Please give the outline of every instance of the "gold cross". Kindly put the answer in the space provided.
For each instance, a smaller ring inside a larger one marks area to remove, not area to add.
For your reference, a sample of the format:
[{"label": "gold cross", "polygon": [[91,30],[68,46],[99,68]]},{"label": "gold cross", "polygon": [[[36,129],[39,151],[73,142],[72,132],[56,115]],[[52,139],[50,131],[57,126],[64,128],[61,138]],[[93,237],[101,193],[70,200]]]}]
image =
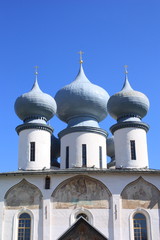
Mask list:
[{"label": "gold cross", "polygon": [[35,69],[35,75],[38,75],[38,68],[40,67],[36,66],[34,67]]},{"label": "gold cross", "polygon": [[80,56],[80,63],[82,64],[83,63],[82,56],[84,53],[85,52],[79,51],[78,53]]},{"label": "gold cross", "polygon": [[128,65],[124,65],[125,73],[126,74],[128,74]]}]

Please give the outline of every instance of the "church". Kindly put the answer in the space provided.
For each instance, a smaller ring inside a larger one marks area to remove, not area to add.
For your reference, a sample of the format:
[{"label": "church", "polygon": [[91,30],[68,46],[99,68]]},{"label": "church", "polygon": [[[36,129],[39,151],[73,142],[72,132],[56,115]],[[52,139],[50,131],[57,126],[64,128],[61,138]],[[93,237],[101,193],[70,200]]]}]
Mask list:
[{"label": "church", "polygon": [[[18,171],[0,173],[1,190],[0,195],[0,240],[6,240],[160,240],[160,171],[149,168],[147,144],[147,133],[150,127],[142,120],[149,110],[149,101],[146,95],[132,88],[128,79],[127,69],[122,90],[117,89],[117,92],[110,97],[106,90],[94,84],[87,78],[83,69],[83,62],[81,58],[79,71],[74,81],[56,92],[54,98],[41,90],[38,83],[37,70],[35,81],[31,90],[15,99],[15,112],[20,120],[20,124],[16,128],[17,136],[19,140],[18,153]],[[48,122],[56,114],[60,120],[66,123],[67,127],[59,132],[58,137],[54,137],[54,128]],[[108,133],[99,127],[99,123],[106,118],[108,114],[115,120],[115,124],[109,127],[113,137],[108,137]],[[111,159],[107,163],[107,156]]]}]

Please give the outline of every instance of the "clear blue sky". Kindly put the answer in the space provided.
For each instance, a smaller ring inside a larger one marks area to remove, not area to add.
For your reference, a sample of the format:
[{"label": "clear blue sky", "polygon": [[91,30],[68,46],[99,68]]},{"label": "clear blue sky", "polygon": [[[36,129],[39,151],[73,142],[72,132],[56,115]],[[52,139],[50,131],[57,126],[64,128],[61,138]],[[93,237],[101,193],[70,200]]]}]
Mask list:
[{"label": "clear blue sky", "polygon": [[[60,88],[74,80],[79,68],[78,51],[81,50],[85,53],[83,57],[84,61],[84,69],[86,74],[90,81],[106,89],[110,95],[119,91],[122,87],[124,79],[124,71],[123,67],[126,63],[129,67],[129,80],[133,88],[146,94],[150,101],[151,106],[147,116],[142,120],[150,125],[150,129],[148,133],[148,145],[150,168],[160,168],[160,152],[159,141],[160,129],[159,125],[160,99],[160,0],[63,0],[0,0],[0,80],[1,84],[0,105],[0,130],[1,136],[0,153],[1,159],[0,172],[17,170],[18,162],[18,136],[15,131],[15,127],[23,122],[18,118],[14,112],[14,102],[18,96],[30,90],[34,81],[34,66],[39,65],[39,84],[42,90],[54,96]],[[55,128],[55,135],[67,125],[63,123],[55,117],[49,122]],[[101,127],[109,131],[109,127],[116,122],[108,117],[101,123]]]}]

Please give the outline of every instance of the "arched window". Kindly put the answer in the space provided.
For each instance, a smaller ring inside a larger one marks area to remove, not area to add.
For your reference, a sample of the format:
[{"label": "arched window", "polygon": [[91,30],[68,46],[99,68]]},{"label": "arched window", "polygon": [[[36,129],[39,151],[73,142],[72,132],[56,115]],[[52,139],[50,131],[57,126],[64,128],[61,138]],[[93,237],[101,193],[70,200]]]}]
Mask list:
[{"label": "arched window", "polygon": [[77,214],[76,218],[77,220],[81,217],[82,217],[88,221],[89,221],[88,216],[84,213],[81,213]]},{"label": "arched window", "polygon": [[27,213],[23,213],[19,216],[18,223],[18,240],[30,240],[31,238],[31,218],[29,214]]},{"label": "arched window", "polygon": [[90,211],[84,208],[76,208],[78,209],[74,209],[70,216],[70,226],[72,225],[78,220],[82,217],[92,225],[93,225],[93,217]]},{"label": "arched window", "polygon": [[136,213],[133,218],[134,234],[134,240],[148,240],[147,233],[147,224],[145,215],[141,213]]}]

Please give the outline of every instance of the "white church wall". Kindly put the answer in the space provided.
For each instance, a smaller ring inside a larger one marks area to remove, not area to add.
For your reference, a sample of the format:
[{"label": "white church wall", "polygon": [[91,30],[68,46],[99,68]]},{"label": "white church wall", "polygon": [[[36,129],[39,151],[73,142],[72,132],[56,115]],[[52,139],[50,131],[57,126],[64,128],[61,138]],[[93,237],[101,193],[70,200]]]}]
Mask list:
[{"label": "white church wall", "polygon": [[[35,208],[31,206],[18,206],[12,207],[6,206],[5,201],[4,203],[4,198],[7,191],[20,182],[25,178],[29,183],[33,182],[36,186],[36,183],[41,182],[41,178],[39,179],[35,177],[29,176],[25,177],[17,176],[11,175],[13,176],[3,176],[1,179],[2,187],[1,185],[0,198],[0,202],[5,204],[0,208],[2,212],[2,218],[0,218],[0,225],[2,228],[1,235],[2,233],[2,238],[0,238],[1,239],[6,240],[10,239],[15,240],[17,240],[18,222],[18,217],[21,213],[26,212],[30,214],[31,218],[32,227],[30,228],[32,229],[31,234],[32,237],[31,240],[38,239],[38,240],[42,240],[42,230],[43,232],[42,223],[42,209]],[[35,179],[34,180],[34,181],[31,180]]]},{"label": "white church wall", "polygon": [[159,215],[157,210],[155,209],[148,209],[138,208],[136,209],[122,209],[121,220],[121,229],[123,229],[121,236],[121,239],[127,239],[134,240],[134,234],[133,221],[133,217],[135,213],[143,213],[141,214],[145,215],[147,224],[147,240],[157,240],[160,238],[159,227]]},{"label": "white church wall", "polygon": [[[49,169],[50,167],[50,158],[51,138],[51,134],[47,131],[43,130],[31,129],[26,129],[28,130],[24,130],[19,133],[19,148],[18,165],[19,169],[30,170],[39,170],[44,168]],[[31,142],[35,142],[35,161],[30,161],[30,144]]]},{"label": "white church wall", "polygon": [[[71,214],[72,216],[73,209],[53,209],[52,213],[51,214],[51,225],[54,226],[51,230],[51,239],[57,239],[67,230],[71,227],[70,220]],[[109,209],[87,209],[93,216],[93,226],[106,236],[108,237],[109,236],[109,232],[111,232],[110,228],[109,227],[109,222],[110,218]],[[76,220],[72,223],[73,224]]]},{"label": "white church wall", "polygon": [[111,221],[112,216],[111,215],[111,209],[92,209],[90,210],[93,216],[93,226],[97,229],[108,238],[111,238],[112,232],[112,228],[110,223]]},{"label": "white church wall", "polygon": [[53,239],[52,234],[52,229],[54,229],[54,226],[51,219],[52,219],[52,212],[53,208],[52,208],[50,196],[51,196],[50,191],[49,193],[46,189],[46,191],[44,191],[43,204],[43,208],[42,212],[43,212],[41,220],[42,220],[42,225],[41,223],[40,227],[41,225],[43,230],[42,239],[52,240]]},{"label": "white church wall", "polygon": [[10,239],[15,240],[17,240],[18,232],[18,217],[21,213],[26,212],[31,215],[31,240],[37,239],[39,240],[43,240],[42,235],[42,228],[41,213],[42,212],[37,209],[31,209],[33,210],[26,208],[22,208],[18,209],[4,209],[3,221],[2,225],[3,227],[2,234],[2,238],[0,239],[6,240]]},{"label": "white church wall", "polygon": [[[148,155],[147,146],[146,131],[142,129],[138,128],[123,128],[116,131],[115,131],[114,135],[115,153],[116,167],[119,168],[143,168],[148,167]],[[133,140],[135,141],[136,156],[136,160],[132,160],[131,157],[131,150],[130,141]]]},{"label": "white church wall", "polygon": [[93,172],[92,177],[97,179],[101,181],[104,185],[105,184],[111,193],[116,195],[121,193],[124,187],[131,182],[136,180],[140,175],[138,174],[132,174],[124,173],[120,175],[115,173],[109,174],[104,173],[98,174],[94,174]]},{"label": "white church wall", "polygon": [[51,235],[53,240],[53,238],[57,239],[67,230],[68,230],[70,226],[69,221],[70,216],[72,211],[71,209],[53,209],[52,207],[51,216],[51,225],[54,226],[51,230]]},{"label": "white church wall", "polygon": [[4,226],[4,202],[2,199],[0,202],[0,239],[3,239],[3,234],[4,230],[3,232]]},{"label": "white church wall", "polygon": [[[1,189],[0,194],[0,239],[6,240],[10,239],[15,240],[12,236],[16,236],[16,226],[14,222],[18,213],[23,210],[23,206],[17,209],[7,209],[4,205],[4,197],[7,191],[14,185],[20,182],[24,178],[30,183],[38,187],[42,193],[43,197],[42,205],[42,209],[36,209],[24,206],[27,210],[32,212],[34,220],[33,221],[33,228],[34,240],[43,240],[41,239],[55,240],[65,232],[71,225],[70,219],[75,209],[57,209],[53,208],[52,198],[51,196],[56,187],[65,180],[71,177],[79,175],[78,173],[60,174],[49,173],[51,180],[51,185],[49,190],[45,189],[45,177],[47,176],[47,172],[44,174],[28,174],[16,175],[0,176]],[[87,209],[93,217],[93,226],[96,228],[111,240],[115,240],[130,239],[131,230],[130,221],[130,217],[134,210],[132,209],[122,209],[121,198],[120,194],[126,185],[136,180],[141,176],[147,181],[150,182],[160,189],[159,174],[152,174],[148,173],[140,174],[127,173],[123,174],[113,174],[105,172],[97,173],[92,171],[82,175],[90,176],[100,181],[108,188],[112,195],[110,209]],[[151,240],[160,238],[158,226],[160,221],[160,211],[157,209],[144,209],[150,215],[151,233]]]},{"label": "white church wall", "polygon": [[82,167],[83,163],[82,162],[82,144],[86,144],[86,156],[87,162],[86,166],[89,167],[93,167],[100,168],[99,151],[99,147],[102,147],[102,168],[106,168],[106,138],[100,134],[87,132],[75,132],[66,135],[61,138],[61,168],[64,169],[66,168],[66,148],[68,145],[69,149],[69,168],[78,167]]}]

